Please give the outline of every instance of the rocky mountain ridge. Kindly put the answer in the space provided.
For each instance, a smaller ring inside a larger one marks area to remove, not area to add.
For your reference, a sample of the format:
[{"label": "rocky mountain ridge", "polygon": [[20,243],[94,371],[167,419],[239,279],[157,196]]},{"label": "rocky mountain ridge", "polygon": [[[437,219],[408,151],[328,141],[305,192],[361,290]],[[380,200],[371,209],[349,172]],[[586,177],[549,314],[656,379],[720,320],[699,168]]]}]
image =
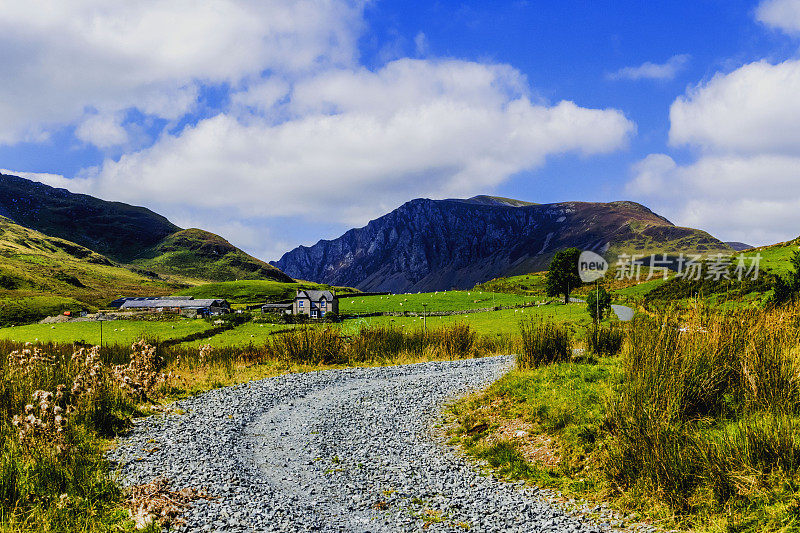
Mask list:
[{"label": "rocky mountain ridge", "polygon": [[539,204],[481,196],[465,200],[413,200],[360,228],[350,230],[337,239],[320,241],[311,247],[297,247],[272,264],[291,276],[312,281],[351,286],[364,290],[401,292],[467,288],[496,277],[520,274],[545,269],[556,250],[574,246],[582,249],[607,252],[611,257],[623,253],[716,253],[732,249],[704,231],[679,227],[640,204],[626,201],[604,203],[570,202]]}]

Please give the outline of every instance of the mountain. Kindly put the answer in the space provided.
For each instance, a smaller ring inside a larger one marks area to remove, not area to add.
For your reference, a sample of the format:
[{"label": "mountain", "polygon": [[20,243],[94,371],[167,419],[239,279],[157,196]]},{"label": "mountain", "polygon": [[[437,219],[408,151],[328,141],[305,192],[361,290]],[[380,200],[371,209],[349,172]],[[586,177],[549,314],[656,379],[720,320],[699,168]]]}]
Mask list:
[{"label": "mountain", "polygon": [[180,229],[164,217],[144,208],[117,202],[109,202],[87,195],[74,193],[19,177],[0,174],[0,214],[23,226],[37,230],[44,234],[69,240],[121,262],[127,262],[143,250],[156,244],[164,238]]},{"label": "mountain", "polygon": [[555,251],[569,247],[608,252],[611,258],[623,253],[645,255],[652,253],[715,253],[732,251],[728,246],[703,231],[679,227],[640,204],[625,201],[606,203],[571,202],[547,204],[534,204],[485,196],[463,200],[413,200],[360,228],[350,230],[337,239],[320,241],[311,247],[299,247],[285,254],[274,265],[293,277],[323,283],[352,286],[362,290],[396,292],[468,288],[492,278],[545,270]]},{"label": "mountain", "polygon": [[25,323],[67,310],[79,310],[84,308],[101,307],[120,294],[137,294],[148,296],[171,294],[187,285],[158,278],[117,265],[106,257],[80,245],[21,226],[4,217],[0,217],[0,325]]},{"label": "mountain", "polygon": [[173,233],[151,248],[141,253],[131,264],[162,273],[176,274],[193,278],[217,281],[229,281],[235,279],[266,279],[290,283],[295,281],[270,264],[250,256],[218,235],[200,229],[192,228]]},{"label": "mountain", "polygon": [[752,249],[755,247],[741,242],[731,241],[733,242],[725,242],[725,244],[729,246],[731,248],[736,251],[743,251],[747,250]]},{"label": "mountain", "polygon": [[88,195],[74,193],[19,177],[0,174],[0,214],[22,226],[36,230],[46,235],[64,239],[103,255],[118,263],[133,264],[141,269],[161,274],[177,275],[203,280],[270,279],[283,282],[292,282],[291,278],[272,266],[243,252],[218,235],[197,229],[181,229],[166,218],[146,208],[102,200]]}]

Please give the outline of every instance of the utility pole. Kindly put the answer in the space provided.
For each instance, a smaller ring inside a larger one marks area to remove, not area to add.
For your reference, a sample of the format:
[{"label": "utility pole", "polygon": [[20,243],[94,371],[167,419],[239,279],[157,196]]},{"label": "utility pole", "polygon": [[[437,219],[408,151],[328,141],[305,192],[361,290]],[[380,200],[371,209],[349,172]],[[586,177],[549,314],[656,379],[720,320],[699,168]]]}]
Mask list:
[{"label": "utility pole", "polygon": [[427,333],[426,316],[426,310],[427,304],[425,303],[423,303],[423,325],[425,334]]}]

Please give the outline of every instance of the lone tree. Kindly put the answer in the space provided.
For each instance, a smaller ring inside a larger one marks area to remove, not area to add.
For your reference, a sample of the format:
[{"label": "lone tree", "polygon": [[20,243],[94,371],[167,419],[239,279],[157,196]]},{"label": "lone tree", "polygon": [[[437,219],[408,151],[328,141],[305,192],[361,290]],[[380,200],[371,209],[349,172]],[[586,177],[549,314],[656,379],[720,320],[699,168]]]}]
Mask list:
[{"label": "lone tree", "polygon": [[565,304],[569,303],[569,296],[572,290],[580,286],[582,282],[579,275],[578,264],[579,257],[581,252],[578,248],[567,248],[556,253],[550,265],[546,278],[546,291],[548,296],[554,296],[563,295]]},{"label": "lone tree", "polygon": [[603,317],[611,308],[611,295],[602,287],[600,287],[596,290],[590,292],[587,298],[587,310],[593,320],[597,320],[599,322]]}]

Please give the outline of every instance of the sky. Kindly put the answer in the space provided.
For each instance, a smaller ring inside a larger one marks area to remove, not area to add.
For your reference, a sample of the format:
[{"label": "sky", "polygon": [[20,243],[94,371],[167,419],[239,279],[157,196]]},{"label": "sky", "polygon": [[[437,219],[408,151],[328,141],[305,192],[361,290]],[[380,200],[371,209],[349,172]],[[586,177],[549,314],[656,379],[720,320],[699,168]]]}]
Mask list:
[{"label": "sky", "polygon": [[536,202],[635,200],[678,224],[703,229],[723,240],[763,245],[800,236],[800,0],[643,2],[639,0],[439,1],[393,0],[71,0],[0,1],[0,170],[73,191],[148,207],[183,227],[199,227],[219,234],[259,258],[273,261],[294,247],[336,237],[415,198],[444,198],[491,194]]}]

